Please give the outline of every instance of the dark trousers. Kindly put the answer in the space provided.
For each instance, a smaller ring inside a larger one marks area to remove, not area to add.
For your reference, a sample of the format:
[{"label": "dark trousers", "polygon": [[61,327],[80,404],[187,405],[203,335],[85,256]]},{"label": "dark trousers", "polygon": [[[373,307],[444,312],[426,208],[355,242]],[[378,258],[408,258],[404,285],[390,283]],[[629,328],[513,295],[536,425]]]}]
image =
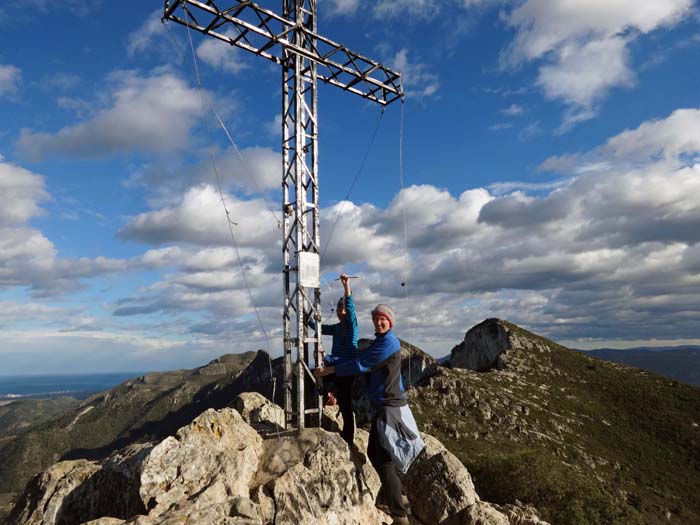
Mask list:
[{"label": "dark trousers", "polygon": [[335,376],[335,383],[336,397],[343,420],[343,427],[341,431],[341,436],[351,447],[354,441],[355,425],[352,403],[352,389],[354,380],[354,376]]},{"label": "dark trousers", "polygon": [[379,436],[376,419],[372,420],[367,453],[370,461],[380,477],[381,483],[381,489],[392,516],[394,517],[407,516],[407,509],[403,503],[402,498],[402,488],[400,479],[389,454],[384,448],[379,440]]}]

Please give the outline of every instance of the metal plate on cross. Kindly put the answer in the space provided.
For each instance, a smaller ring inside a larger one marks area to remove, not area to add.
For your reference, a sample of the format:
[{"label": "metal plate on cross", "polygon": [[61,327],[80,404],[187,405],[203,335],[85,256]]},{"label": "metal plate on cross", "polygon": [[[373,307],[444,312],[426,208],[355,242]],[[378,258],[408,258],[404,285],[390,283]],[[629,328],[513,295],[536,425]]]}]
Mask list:
[{"label": "metal plate on cross", "polygon": [[319,254],[307,252],[301,252],[298,254],[299,272],[299,285],[306,287],[316,288],[320,287],[320,259]]}]

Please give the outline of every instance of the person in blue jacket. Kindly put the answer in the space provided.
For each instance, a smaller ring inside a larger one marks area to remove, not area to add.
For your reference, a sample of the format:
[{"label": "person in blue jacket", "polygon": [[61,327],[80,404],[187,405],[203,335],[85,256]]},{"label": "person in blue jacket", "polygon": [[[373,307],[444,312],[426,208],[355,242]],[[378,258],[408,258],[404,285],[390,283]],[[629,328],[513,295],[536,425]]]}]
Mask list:
[{"label": "person in blue jacket", "polygon": [[329,360],[334,365],[315,370],[316,375],[320,377],[335,373],[337,377],[351,376],[367,372],[367,385],[372,419],[367,454],[381,481],[385,501],[396,525],[408,524],[408,503],[401,491],[401,482],[396,469],[405,473],[424,447],[423,443],[408,405],[401,376],[401,343],[392,331],[395,321],[394,312],[388,305],[380,304],[372,312],[372,319],[375,330],[375,339],[369,348],[353,359],[342,358]]},{"label": "person in blue jacket", "polygon": [[[353,298],[348,275],[342,273],[339,278],[344,289],[344,296],[339,299],[336,306],[336,312],[339,322],[331,325],[321,325],[321,331],[323,335],[332,335],[333,339],[331,355],[327,358],[330,362],[335,359],[354,359],[358,357],[358,326]],[[354,379],[353,375],[335,376],[335,393],[343,420],[343,427],[341,431],[341,436],[351,447],[354,440],[355,425],[352,404],[352,392]],[[315,322],[309,321],[310,325],[315,328]]]}]

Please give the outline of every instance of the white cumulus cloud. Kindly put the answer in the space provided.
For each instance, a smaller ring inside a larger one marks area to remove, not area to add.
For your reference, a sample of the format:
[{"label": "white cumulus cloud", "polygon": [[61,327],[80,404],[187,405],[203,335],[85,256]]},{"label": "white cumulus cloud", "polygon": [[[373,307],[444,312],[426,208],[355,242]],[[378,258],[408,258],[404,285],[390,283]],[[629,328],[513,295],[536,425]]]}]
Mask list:
[{"label": "white cumulus cloud", "polygon": [[418,62],[408,61],[408,49],[402,49],[395,55],[391,61],[391,67],[401,73],[403,86],[407,97],[414,97],[418,98],[429,97],[435,95],[439,88],[439,80],[437,75],[429,70],[426,65]]},{"label": "white cumulus cloud", "polygon": [[[236,74],[250,67],[248,63],[244,60],[244,54],[249,53],[217,39],[210,38],[203,41],[197,48],[196,53],[198,58],[213,68],[221,70],[232,74]],[[224,34],[229,37],[235,37],[234,31],[226,31]]]},{"label": "white cumulus cloud", "polygon": [[561,100],[569,106],[564,125],[591,118],[596,114],[598,102],[611,88],[629,86],[634,82],[634,74],[629,65],[629,45],[641,34],[646,34],[664,27],[671,27],[690,14],[694,0],[527,0],[504,15],[506,22],[517,31],[516,38],[501,56],[504,65],[513,66],[526,61],[541,60],[538,82],[548,97]]},{"label": "white cumulus cloud", "polygon": [[109,107],[102,108],[90,119],[65,127],[54,133],[36,132],[23,128],[18,143],[20,150],[31,159],[38,160],[51,156],[86,158],[97,158],[119,153],[142,152],[177,152],[191,147],[190,132],[199,121],[202,110],[202,98],[198,90],[190,87],[179,77],[166,70],[158,70],[147,76],[142,76],[132,70],[112,73],[106,82],[111,103]]},{"label": "white cumulus cloud", "polygon": [[6,162],[0,162],[0,192],[6,201],[0,210],[0,287],[29,287],[35,295],[51,295],[79,289],[84,279],[127,269],[134,264],[130,261],[110,259],[104,257],[71,259],[61,259],[53,243],[41,231],[28,224],[31,219],[43,213],[41,203],[52,198],[46,190],[43,177],[16,165]]},{"label": "white cumulus cloud", "polygon": [[[174,243],[184,243],[202,246],[217,245],[231,246],[231,240],[224,208],[218,190],[206,183],[188,189],[178,203],[156,210],[140,214],[130,220],[119,233],[121,239],[136,240],[156,245]],[[230,212],[230,220],[235,222],[234,233],[237,241],[243,246],[253,246],[270,250],[277,250],[277,225],[262,199],[244,200],[225,194],[226,205]]]}]

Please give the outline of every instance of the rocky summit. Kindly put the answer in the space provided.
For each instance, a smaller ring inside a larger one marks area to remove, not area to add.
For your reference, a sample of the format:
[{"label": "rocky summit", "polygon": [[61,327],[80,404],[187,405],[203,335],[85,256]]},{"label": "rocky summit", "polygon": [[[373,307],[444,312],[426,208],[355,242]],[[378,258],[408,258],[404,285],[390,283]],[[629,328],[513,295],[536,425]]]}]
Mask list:
[{"label": "rocky summit", "polygon": [[[278,424],[283,418],[283,410],[259,394],[243,394],[235,400],[236,409],[207,410],[172,436],[159,442],[126,447],[99,461],[77,460],[56,463],[30,482],[9,520],[12,525],[62,525],[77,524],[100,525],[210,524],[251,525],[274,524],[374,524],[391,523],[392,519],[375,506],[379,485],[378,477],[364,456],[369,433],[359,429],[354,447],[349,447],[337,433],[315,428],[296,433],[280,433]],[[522,505],[493,505],[480,500],[465,466],[437,440],[426,434],[427,448],[405,476],[404,483],[413,514],[412,524],[544,524],[533,508]],[[327,409],[327,417],[331,423],[338,417],[336,407]]]},{"label": "rocky summit", "polygon": [[[625,365],[603,361],[566,348],[504,320],[489,319],[470,329],[445,362],[438,362],[414,346],[402,341],[402,371],[411,406],[428,447],[403,480],[415,524],[553,523],[558,525],[700,523],[700,389]],[[364,454],[368,433],[359,427],[354,446],[349,448],[338,435],[338,407],[325,407],[323,429],[308,429],[298,434],[279,431],[284,416],[279,406],[282,363],[262,352],[227,356],[198,369],[142,376],[87,400],[49,422],[40,422],[0,445],[0,511],[13,505],[11,524],[54,523],[66,524],[301,523],[389,523],[391,519],[374,506],[379,483]],[[362,379],[355,382],[354,400],[359,426],[365,425],[367,401]]]}]

